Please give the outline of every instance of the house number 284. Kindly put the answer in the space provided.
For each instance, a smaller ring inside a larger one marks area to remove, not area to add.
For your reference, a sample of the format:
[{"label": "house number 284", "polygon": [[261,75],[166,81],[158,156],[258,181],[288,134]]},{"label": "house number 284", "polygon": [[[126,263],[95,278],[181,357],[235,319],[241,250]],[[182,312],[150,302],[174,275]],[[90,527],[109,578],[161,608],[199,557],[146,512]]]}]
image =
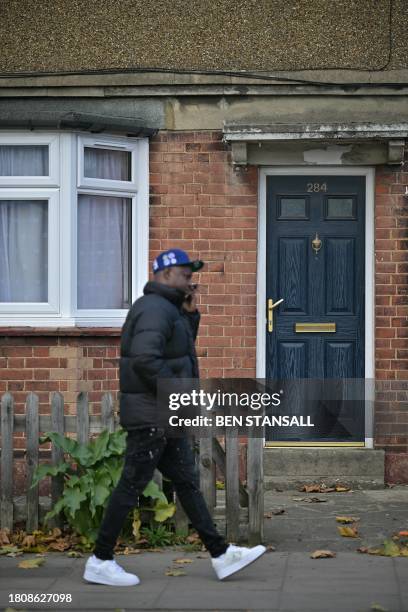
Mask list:
[{"label": "house number 284", "polygon": [[307,183],[307,192],[327,192],[327,184],[325,183]]}]

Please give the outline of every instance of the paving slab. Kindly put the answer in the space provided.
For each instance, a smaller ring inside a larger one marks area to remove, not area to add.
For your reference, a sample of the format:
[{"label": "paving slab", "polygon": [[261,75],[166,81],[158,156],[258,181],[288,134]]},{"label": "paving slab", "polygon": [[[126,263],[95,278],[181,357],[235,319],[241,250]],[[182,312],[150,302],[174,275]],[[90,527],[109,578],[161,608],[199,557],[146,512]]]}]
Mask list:
[{"label": "paving slab", "polygon": [[[50,553],[44,565],[34,570],[23,570],[17,567],[19,559],[0,558],[0,606],[23,610],[69,610],[73,611],[100,610],[219,610],[266,610],[279,612],[338,611],[360,612],[370,611],[375,603],[389,612],[406,612],[408,600],[408,558],[395,559],[342,552],[336,558],[313,560],[306,552],[268,553],[245,570],[222,582],[216,579],[208,559],[197,558],[197,553],[183,553],[183,558],[189,558],[193,562],[182,566],[187,575],[175,577],[165,576],[166,569],[175,565],[173,561],[181,556],[176,550],[163,553],[142,553],[136,556],[120,557],[119,561],[127,571],[137,572],[142,583],[135,587],[118,588],[86,583],[82,578],[85,559],[69,559],[61,553]],[[39,593],[70,594],[73,602],[41,604],[10,603],[9,593],[25,595]]]},{"label": "paving slab", "polygon": [[[380,491],[354,491],[349,493],[309,494],[297,491],[268,491],[265,496],[265,511],[267,515],[279,508],[285,509],[283,513],[265,519],[265,543],[274,545],[275,549],[241,572],[222,582],[216,579],[207,553],[188,553],[178,548],[168,549],[155,553],[144,551],[136,555],[119,555],[116,560],[127,570],[138,574],[142,583],[135,587],[118,588],[86,583],[82,577],[86,558],[72,559],[61,553],[48,553],[44,566],[31,570],[17,568],[21,558],[0,557],[0,609],[9,607],[15,610],[69,610],[73,612],[166,610],[200,612],[211,611],[328,612],[372,612],[376,608],[391,612],[408,612],[408,558],[390,558],[357,553],[358,546],[377,545],[397,531],[408,528],[408,486]],[[37,593],[70,594],[73,602],[46,603],[10,602],[10,594],[33,595]],[[360,539],[342,538],[337,531],[336,515],[359,516]],[[174,577],[165,575],[166,569],[177,566],[174,562],[179,557],[191,559],[191,563],[179,566],[187,575]],[[333,559],[310,559],[310,553],[317,548],[329,548],[337,554]],[[298,499],[322,496],[328,500],[323,503],[309,503]]]}]

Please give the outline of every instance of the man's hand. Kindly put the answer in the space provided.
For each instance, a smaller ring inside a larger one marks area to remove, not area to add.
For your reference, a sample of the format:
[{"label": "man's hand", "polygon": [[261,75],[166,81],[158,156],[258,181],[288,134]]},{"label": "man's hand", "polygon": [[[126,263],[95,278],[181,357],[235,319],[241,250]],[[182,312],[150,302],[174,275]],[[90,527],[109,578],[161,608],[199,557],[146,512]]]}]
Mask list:
[{"label": "man's hand", "polygon": [[188,312],[195,312],[197,309],[197,304],[195,291],[190,294],[190,298],[185,300],[182,305],[183,309],[187,311]]}]

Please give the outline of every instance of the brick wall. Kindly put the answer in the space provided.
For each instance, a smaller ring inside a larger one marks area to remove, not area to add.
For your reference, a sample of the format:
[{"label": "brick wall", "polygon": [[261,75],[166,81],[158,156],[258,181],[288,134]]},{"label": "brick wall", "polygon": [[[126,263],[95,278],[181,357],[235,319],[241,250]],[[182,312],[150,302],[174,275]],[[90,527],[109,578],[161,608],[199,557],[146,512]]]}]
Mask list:
[{"label": "brick wall", "polygon": [[180,133],[162,132],[152,140],[150,162],[151,258],[163,250],[177,246],[205,260],[207,265],[199,276],[200,290],[199,304],[202,315],[198,345],[202,377],[250,377],[255,375],[256,347],[256,272],[258,175],[257,168],[233,169],[228,148],[221,142],[221,132],[186,132]]},{"label": "brick wall", "polygon": [[55,391],[61,392],[64,397],[67,414],[75,414],[75,403],[78,392],[88,392],[91,405],[91,412],[96,410],[104,393],[109,392],[116,394],[118,387],[118,372],[119,340],[118,333],[112,336],[102,337],[88,336],[69,336],[69,331],[58,336],[44,335],[39,328],[31,335],[20,335],[27,333],[14,330],[7,336],[0,337],[0,395],[9,390],[15,399],[15,413],[20,414],[25,412],[25,399],[31,390],[39,396],[41,414],[49,414],[51,394]]},{"label": "brick wall", "polygon": [[376,380],[377,398],[375,414],[375,445],[387,449],[386,466],[386,479],[392,482],[403,481],[408,482],[408,300],[408,200],[403,196],[408,180],[408,163],[396,172],[392,167],[377,168],[376,175],[375,239],[376,329],[375,353],[376,357]]}]

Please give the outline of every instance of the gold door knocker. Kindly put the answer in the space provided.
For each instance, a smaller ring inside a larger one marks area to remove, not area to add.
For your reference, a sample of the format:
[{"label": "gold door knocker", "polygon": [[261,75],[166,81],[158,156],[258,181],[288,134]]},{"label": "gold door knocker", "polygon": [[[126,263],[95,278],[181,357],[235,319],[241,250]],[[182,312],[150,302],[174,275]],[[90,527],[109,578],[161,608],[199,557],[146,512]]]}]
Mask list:
[{"label": "gold door knocker", "polygon": [[322,242],[318,236],[317,231],[315,237],[312,241],[312,248],[315,252],[316,256],[322,246]]}]

